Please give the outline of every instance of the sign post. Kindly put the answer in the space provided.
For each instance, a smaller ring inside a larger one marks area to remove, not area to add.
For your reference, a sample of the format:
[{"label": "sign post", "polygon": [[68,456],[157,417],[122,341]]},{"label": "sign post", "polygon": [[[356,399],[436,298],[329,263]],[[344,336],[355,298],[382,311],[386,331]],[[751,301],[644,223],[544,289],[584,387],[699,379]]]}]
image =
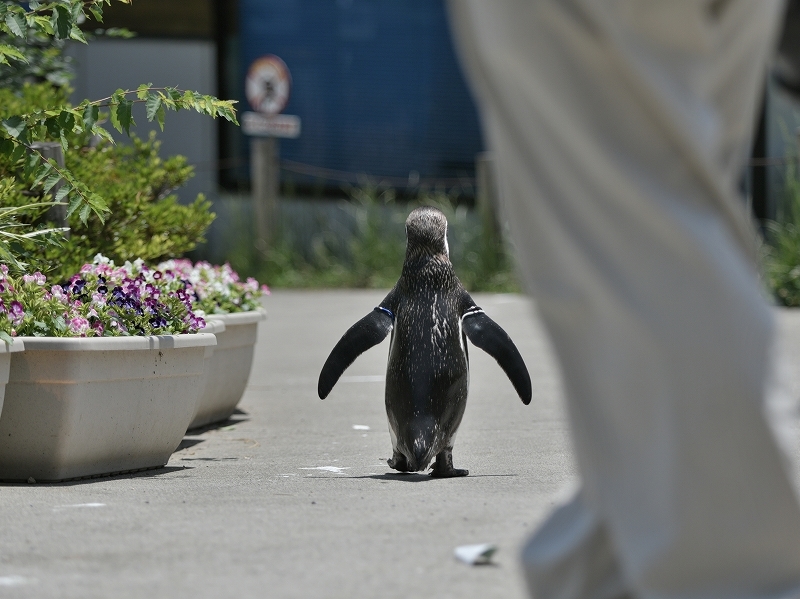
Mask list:
[{"label": "sign post", "polygon": [[277,209],[280,179],[279,156],[279,138],[297,138],[300,134],[300,117],[280,114],[288,101],[291,84],[291,79],[288,69],[281,59],[272,54],[258,59],[251,64],[246,80],[246,95],[249,103],[256,112],[246,112],[242,114],[242,127],[244,134],[250,136],[250,166],[256,241],[256,248],[265,257],[275,237],[278,213]]}]

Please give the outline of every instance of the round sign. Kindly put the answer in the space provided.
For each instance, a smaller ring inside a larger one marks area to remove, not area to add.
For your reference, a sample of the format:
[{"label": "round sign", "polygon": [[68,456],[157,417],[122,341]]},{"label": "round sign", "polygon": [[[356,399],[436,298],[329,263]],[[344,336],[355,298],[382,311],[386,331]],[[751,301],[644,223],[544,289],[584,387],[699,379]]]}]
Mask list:
[{"label": "round sign", "polygon": [[291,77],[285,63],[278,57],[274,55],[268,55],[254,61],[249,68],[246,80],[246,98],[254,110],[269,115],[275,115],[281,112],[288,102],[291,85]]}]

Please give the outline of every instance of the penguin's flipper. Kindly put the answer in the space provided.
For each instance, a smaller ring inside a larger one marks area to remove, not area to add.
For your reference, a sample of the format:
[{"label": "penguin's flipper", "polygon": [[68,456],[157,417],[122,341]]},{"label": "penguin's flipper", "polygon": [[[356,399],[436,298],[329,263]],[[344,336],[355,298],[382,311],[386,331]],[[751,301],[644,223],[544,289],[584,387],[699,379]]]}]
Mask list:
[{"label": "penguin's flipper", "polygon": [[393,314],[385,308],[376,308],[347,331],[333,349],[326,361],[320,374],[318,385],[318,395],[322,400],[328,395],[342,374],[353,362],[362,353],[381,342],[393,328]]},{"label": "penguin's flipper", "polygon": [[486,352],[496,360],[509,378],[525,406],[530,403],[532,395],[531,379],[526,366],[518,350],[508,335],[502,328],[483,312],[476,308],[464,315],[462,321],[462,328],[467,337],[473,344]]}]

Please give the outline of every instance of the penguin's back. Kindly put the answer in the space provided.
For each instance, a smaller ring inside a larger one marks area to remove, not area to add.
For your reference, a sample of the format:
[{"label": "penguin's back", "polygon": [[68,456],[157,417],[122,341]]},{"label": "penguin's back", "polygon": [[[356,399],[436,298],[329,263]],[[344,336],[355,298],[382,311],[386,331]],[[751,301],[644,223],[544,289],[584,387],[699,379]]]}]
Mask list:
[{"label": "penguin's back", "polygon": [[392,431],[397,440],[398,448],[407,453],[415,453],[413,445],[425,436],[429,459],[448,444],[464,413],[468,386],[468,359],[465,340],[461,328],[461,304],[464,291],[448,264],[438,267],[433,273],[419,272],[401,276],[396,287],[395,320],[387,368],[386,391],[386,405]]}]

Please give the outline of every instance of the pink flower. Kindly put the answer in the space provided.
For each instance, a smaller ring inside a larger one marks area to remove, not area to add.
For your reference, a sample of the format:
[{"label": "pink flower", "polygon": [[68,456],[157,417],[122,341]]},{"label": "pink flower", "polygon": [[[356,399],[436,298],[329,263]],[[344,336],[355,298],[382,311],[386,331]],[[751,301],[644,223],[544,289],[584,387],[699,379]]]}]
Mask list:
[{"label": "pink flower", "polygon": [[53,294],[51,295],[60,301],[65,302],[67,301],[67,296],[63,289],[60,285],[55,285],[51,287],[50,293]]},{"label": "pink flower", "polygon": [[42,273],[37,271],[32,275],[23,275],[23,279],[25,283],[35,283],[36,285],[43,286],[46,281],[46,277]]},{"label": "pink flower", "polygon": [[92,294],[92,302],[97,305],[103,306],[106,305],[106,296],[100,293],[96,292]]},{"label": "pink flower", "polygon": [[69,325],[70,331],[75,335],[80,335],[81,337],[85,337],[87,332],[89,332],[90,328],[89,322],[86,318],[80,317],[75,317],[69,320]]}]

